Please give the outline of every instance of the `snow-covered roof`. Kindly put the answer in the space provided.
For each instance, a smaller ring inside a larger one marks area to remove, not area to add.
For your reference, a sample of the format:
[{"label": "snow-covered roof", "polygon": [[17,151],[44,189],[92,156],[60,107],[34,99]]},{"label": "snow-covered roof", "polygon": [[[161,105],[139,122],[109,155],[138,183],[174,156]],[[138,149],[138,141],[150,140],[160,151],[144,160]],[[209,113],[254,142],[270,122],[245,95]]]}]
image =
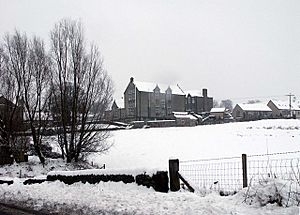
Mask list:
[{"label": "snow-covered roof", "polygon": [[154,123],[167,122],[173,122],[176,120],[151,120],[147,122],[150,123]]},{"label": "snow-covered roof", "polygon": [[196,117],[192,115],[187,112],[173,112],[175,118],[182,119],[186,119],[197,120],[197,117]]},{"label": "snow-covered roof", "polygon": [[270,111],[270,112],[272,111],[266,104],[262,103],[256,103],[252,104],[237,104],[245,111],[263,111],[267,112]]},{"label": "snow-covered roof", "polygon": [[202,91],[198,90],[189,90],[185,91],[186,95],[189,95],[193,97],[202,97],[203,95],[202,96]]},{"label": "snow-covered roof", "polygon": [[[290,109],[289,102],[290,101],[285,101],[269,100],[273,102],[276,107],[280,110],[288,110]],[[300,101],[295,101],[291,103],[291,109],[294,110],[300,111]]]},{"label": "snow-covered roof", "polygon": [[227,111],[226,110],[226,108],[224,107],[222,108],[212,108],[210,112],[213,113],[219,113]]},{"label": "snow-covered roof", "polygon": [[175,115],[188,115],[190,113],[186,112],[171,112]]},{"label": "snow-covered roof", "polygon": [[158,86],[160,88],[160,92],[164,93],[169,87],[172,91],[172,94],[181,95],[185,95],[177,85],[173,85],[159,84],[148,82],[133,81],[136,87],[139,91],[146,92],[153,92],[156,87]]}]

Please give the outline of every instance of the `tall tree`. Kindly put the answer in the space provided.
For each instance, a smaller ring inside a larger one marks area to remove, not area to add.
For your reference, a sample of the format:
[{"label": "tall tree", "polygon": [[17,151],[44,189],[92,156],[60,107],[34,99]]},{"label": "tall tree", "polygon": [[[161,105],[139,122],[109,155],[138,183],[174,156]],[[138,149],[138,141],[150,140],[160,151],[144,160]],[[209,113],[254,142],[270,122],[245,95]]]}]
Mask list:
[{"label": "tall tree", "polygon": [[44,129],[46,125],[47,119],[45,116],[46,104],[48,103],[47,88],[49,86],[50,74],[50,59],[46,54],[42,40],[35,37],[31,40],[28,39],[26,35],[16,31],[12,36],[8,34],[6,35],[5,42],[7,49],[7,62],[8,74],[14,85],[13,89],[16,103],[17,104],[21,103],[23,108],[25,109],[25,114],[28,120],[35,150],[41,162],[44,165],[45,159],[41,151],[42,137],[42,129]]},{"label": "tall tree", "polygon": [[[107,74],[103,67],[103,63],[98,49],[95,45],[91,45],[87,50],[82,27],[80,22],[69,20],[63,20],[56,24],[54,28],[51,32],[51,40],[52,56],[55,66],[53,79],[52,83],[53,89],[57,89],[54,94],[54,101],[58,107],[56,113],[53,111],[53,118],[59,119],[58,121],[61,132],[59,136],[60,144],[67,159],[67,162],[76,161],[83,157],[87,154],[93,152],[102,152],[108,150],[110,146],[105,140],[108,136],[108,132],[101,132],[97,131],[97,122],[101,121],[104,116],[104,111],[108,108],[112,101],[112,83],[110,78]],[[92,114],[91,109],[97,109],[96,113]]]},{"label": "tall tree", "polygon": [[3,45],[1,49],[1,78],[0,80],[1,86],[0,90],[2,95],[5,99],[4,98],[5,106],[4,104],[5,111],[4,109],[5,114],[1,116],[5,126],[5,132],[7,136],[7,143],[11,148],[13,152],[17,152],[17,146],[18,148],[16,131],[20,131],[22,124],[22,113],[20,113],[20,107],[18,105],[20,101],[22,90],[20,82],[17,78],[17,74],[24,66],[22,47],[23,45],[16,41],[11,36],[7,34],[4,38]]}]

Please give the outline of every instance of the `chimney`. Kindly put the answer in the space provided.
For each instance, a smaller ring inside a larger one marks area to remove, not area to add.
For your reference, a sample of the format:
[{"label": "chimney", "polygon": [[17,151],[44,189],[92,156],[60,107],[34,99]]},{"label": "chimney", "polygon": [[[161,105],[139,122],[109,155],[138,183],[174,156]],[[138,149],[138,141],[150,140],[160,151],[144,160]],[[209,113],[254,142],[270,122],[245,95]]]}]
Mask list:
[{"label": "chimney", "polygon": [[132,82],[133,84],[134,79],[132,76],[130,79],[131,84]]},{"label": "chimney", "polygon": [[202,89],[202,93],[204,98],[207,98],[207,89],[203,88],[205,89]]}]

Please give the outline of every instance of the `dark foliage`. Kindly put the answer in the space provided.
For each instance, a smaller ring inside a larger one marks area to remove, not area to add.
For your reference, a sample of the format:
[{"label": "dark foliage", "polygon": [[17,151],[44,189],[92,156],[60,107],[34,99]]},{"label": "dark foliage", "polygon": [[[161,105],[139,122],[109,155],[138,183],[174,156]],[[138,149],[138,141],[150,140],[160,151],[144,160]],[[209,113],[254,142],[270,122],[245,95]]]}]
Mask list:
[{"label": "dark foliage", "polygon": [[28,179],[24,181],[23,184],[26,185],[36,184],[40,184],[48,180],[46,179]]},{"label": "dark foliage", "polygon": [[86,175],[66,176],[61,175],[49,176],[48,174],[47,179],[49,181],[53,181],[58,180],[70,185],[71,184],[78,182],[94,184],[101,182],[106,182],[110,181],[115,182],[123,182],[126,184],[135,182],[134,177],[131,175],[127,175],[121,174],[123,175]]},{"label": "dark foliage", "polygon": [[10,185],[14,183],[13,180],[0,180],[0,184],[6,184]]},{"label": "dark foliage", "polygon": [[74,176],[58,175],[53,175],[55,176],[49,175],[47,177],[47,181],[53,181],[58,180],[70,185],[71,184],[79,182],[86,183],[95,184],[101,182],[106,182],[110,181],[115,182],[132,183],[136,182],[139,185],[145,186],[149,188],[153,187],[155,191],[162,192],[167,192],[169,191],[169,187],[168,182],[169,184],[168,172],[164,171],[158,171],[157,173],[151,176],[148,175],[144,173],[144,174],[137,175],[135,178],[131,175],[120,174],[116,175],[78,175]]}]

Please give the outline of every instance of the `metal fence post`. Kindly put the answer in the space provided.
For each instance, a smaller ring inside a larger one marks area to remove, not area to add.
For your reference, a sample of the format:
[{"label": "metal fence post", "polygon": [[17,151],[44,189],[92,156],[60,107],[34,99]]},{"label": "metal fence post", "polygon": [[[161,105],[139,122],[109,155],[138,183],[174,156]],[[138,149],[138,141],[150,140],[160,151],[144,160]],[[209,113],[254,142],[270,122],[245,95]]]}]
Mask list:
[{"label": "metal fence post", "polygon": [[243,179],[243,188],[247,187],[248,186],[247,173],[247,156],[246,154],[242,154],[242,163]]},{"label": "metal fence post", "polygon": [[170,183],[170,190],[172,191],[176,191],[180,190],[180,186],[179,173],[178,175],[179,169],[179,159],[171,159],[173,160],[169,160],[169,167]]}]

